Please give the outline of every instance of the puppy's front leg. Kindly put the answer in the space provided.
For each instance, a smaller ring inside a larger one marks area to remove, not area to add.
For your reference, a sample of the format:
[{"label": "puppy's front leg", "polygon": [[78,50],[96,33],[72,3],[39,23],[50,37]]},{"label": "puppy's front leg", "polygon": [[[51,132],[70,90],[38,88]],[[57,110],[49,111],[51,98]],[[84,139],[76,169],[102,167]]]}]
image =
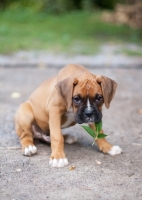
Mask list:
[{"label": "puppy's front leg", "polygon": [[[100,151],[104,152],[102,153],[107,153],[111,155],[114,155],[119,154],[123,151],[122,150],[119,146],[114,146],[107,142],[108,141],[104,138],[99,138],[101,139],[97,139],[96,142]],[[94,124],[90,124],[90,126],[93,130],[97,130],[96,129]],[[103,130],[101,130],[101,133],[103,133]]]},{"label": "puppy's front leg", "polygon": [[51,143],[51,147],[52,151],[49,163],[50,164],[54,167],[63,167],[67,165],[68,165],[68,161],[66,157],[65,158],[64,147],[64,139],[61,130],[61,113],[58,108],[51,108],[49,112],[49,125],[50,129]]}]

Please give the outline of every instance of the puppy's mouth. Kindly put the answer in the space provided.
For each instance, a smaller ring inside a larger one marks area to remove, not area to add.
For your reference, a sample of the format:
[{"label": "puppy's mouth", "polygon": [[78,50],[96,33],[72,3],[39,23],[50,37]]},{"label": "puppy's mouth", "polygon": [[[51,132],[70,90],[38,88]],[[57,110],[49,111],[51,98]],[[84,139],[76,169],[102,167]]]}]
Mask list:
[{"label": "puppy's mouth", "polygon": [[83,108],[79,109],[75,116],[75,119],[78,124],[87,123],[96,123],[100,122],[102,118],[102,113],[97,109],[99,108],[93,107],[85,107],[87,108]]}]

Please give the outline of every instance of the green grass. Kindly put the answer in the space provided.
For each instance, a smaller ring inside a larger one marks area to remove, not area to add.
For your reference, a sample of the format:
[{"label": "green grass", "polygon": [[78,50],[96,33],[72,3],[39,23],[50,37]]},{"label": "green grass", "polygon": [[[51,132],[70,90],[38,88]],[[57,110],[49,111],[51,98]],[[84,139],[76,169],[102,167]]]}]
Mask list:
[{"label": "green grass", "polygon": [[121,52],[124,54],[128,56],[138,56],[142,57],[142,51],[140,51],[136,50],[138,51],[134,50],[136,51],[133,50],[125,49]]},{"label": "green grass", "polygon": [[27,10],[18,10],[12,11],[8,10],[4,12],[0,11],[0,53],[5,53],[5,54],[13,52],[20,50],[46,50],[50,52],[56,52],[54,53],[65,52],[71,54],[94,54],[98,52],[101,45],[105,43],[122,43],[126,42],[142,44],[140,36],[141,31],[132,29],[127,26],[121,25],[108,24],[101,21],[101,12],[97,11],[92,13],[90,12],[74,12],[67,14],[52,16],[54,15],[48,15],[44,13],[33,13]]},{"label": "green grass", "polygon": [[129,47],[128,45],[128,47],[122,46],[119,50],[119,48],[115,50],[114,51],[115,56],[117,53],[117,55],[121,54],[132,57],[133,56],[137,56],[141,57],[142,55],[142,47],[140,48],[136,48],[134,51],[134,49]]}]

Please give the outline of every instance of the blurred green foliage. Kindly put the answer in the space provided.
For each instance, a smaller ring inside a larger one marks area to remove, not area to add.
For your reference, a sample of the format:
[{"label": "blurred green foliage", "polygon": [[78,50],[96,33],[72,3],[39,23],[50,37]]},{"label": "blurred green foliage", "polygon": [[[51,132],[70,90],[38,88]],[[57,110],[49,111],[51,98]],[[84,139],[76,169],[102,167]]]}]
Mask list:
[{"label": "blurred green foliage", "polygon": [[[42,50],[46,50],[52,52],[67,52],[70,54],[93,54],[98,53],[101,45],[109,43],[113,44],[130,43],[142,44],[141,37],[142,37],[142,33],[140,29],[134,29],[124,25],[112,24],[102,21],[102,11],[99,9],[95,9],[97,5],[102,8],[106,8],[113,9],[116,3],[123,0],[0,0],[0,47],[0,53],[10,53],[15,51],[24,50],[31,50],[35,49]],[[124,53],[131,54],[126,49]],[[133,54],[137,54],[137,52],[133,52]],[[92,12],[92,8],[94,11]]]},{"label": "blurred green foliage", "polygon": [[133,43],[142,44],[140,36],[141,33],[140,30],[133,29],[125,25],[121,25],[105,23],[101,19],[102,12],[100,11],[91,12],[87,11],[74,11],[67,13],[59,15],[47,14],[43,12],[34,12],[30,10],[24,9],[18,9],[14,11],[14,12],[8,9],[4,11],[0,12],[0,53],[9,53],[21,50],[45,50],[56,53],[65,52],[69,54],[95,54],[99,52],[100,45],[109,44]]},{"label": "blurred green foliage", "polygon": [[104,8],[109,9],[113,9],[115,6],[120,0],[1,0],[0,3],[0,8],[4,8],[3,9],[7,8],[14,9],[21,8],[25,8],[29,9],[33,11],[44,11],[48,13],[59,13],[68,12],[74,10],[90,10],[96,7]]},{"label": "blurred green foliage", "polygon": [[117,0],[95,0],[96,5],[97,5],[101,8],[110,9],[114,9],[116,4],[120,1]]}]

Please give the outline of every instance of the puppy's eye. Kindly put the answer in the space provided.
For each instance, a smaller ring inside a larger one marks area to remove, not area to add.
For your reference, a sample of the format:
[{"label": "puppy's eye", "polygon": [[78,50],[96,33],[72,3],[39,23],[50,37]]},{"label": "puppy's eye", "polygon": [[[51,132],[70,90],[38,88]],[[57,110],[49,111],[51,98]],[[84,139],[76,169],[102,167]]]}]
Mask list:
[{"label": "puppy's eye", "polygon": [[101,103],[103,100],[103,96],[99,95],[97,95],[95,99],[96,102]]},{"label": "puppy's eye", "polygon": [[81,97],[77,96],[73,97],[73,102],[76,104],[80,104],[82,100]]}]

